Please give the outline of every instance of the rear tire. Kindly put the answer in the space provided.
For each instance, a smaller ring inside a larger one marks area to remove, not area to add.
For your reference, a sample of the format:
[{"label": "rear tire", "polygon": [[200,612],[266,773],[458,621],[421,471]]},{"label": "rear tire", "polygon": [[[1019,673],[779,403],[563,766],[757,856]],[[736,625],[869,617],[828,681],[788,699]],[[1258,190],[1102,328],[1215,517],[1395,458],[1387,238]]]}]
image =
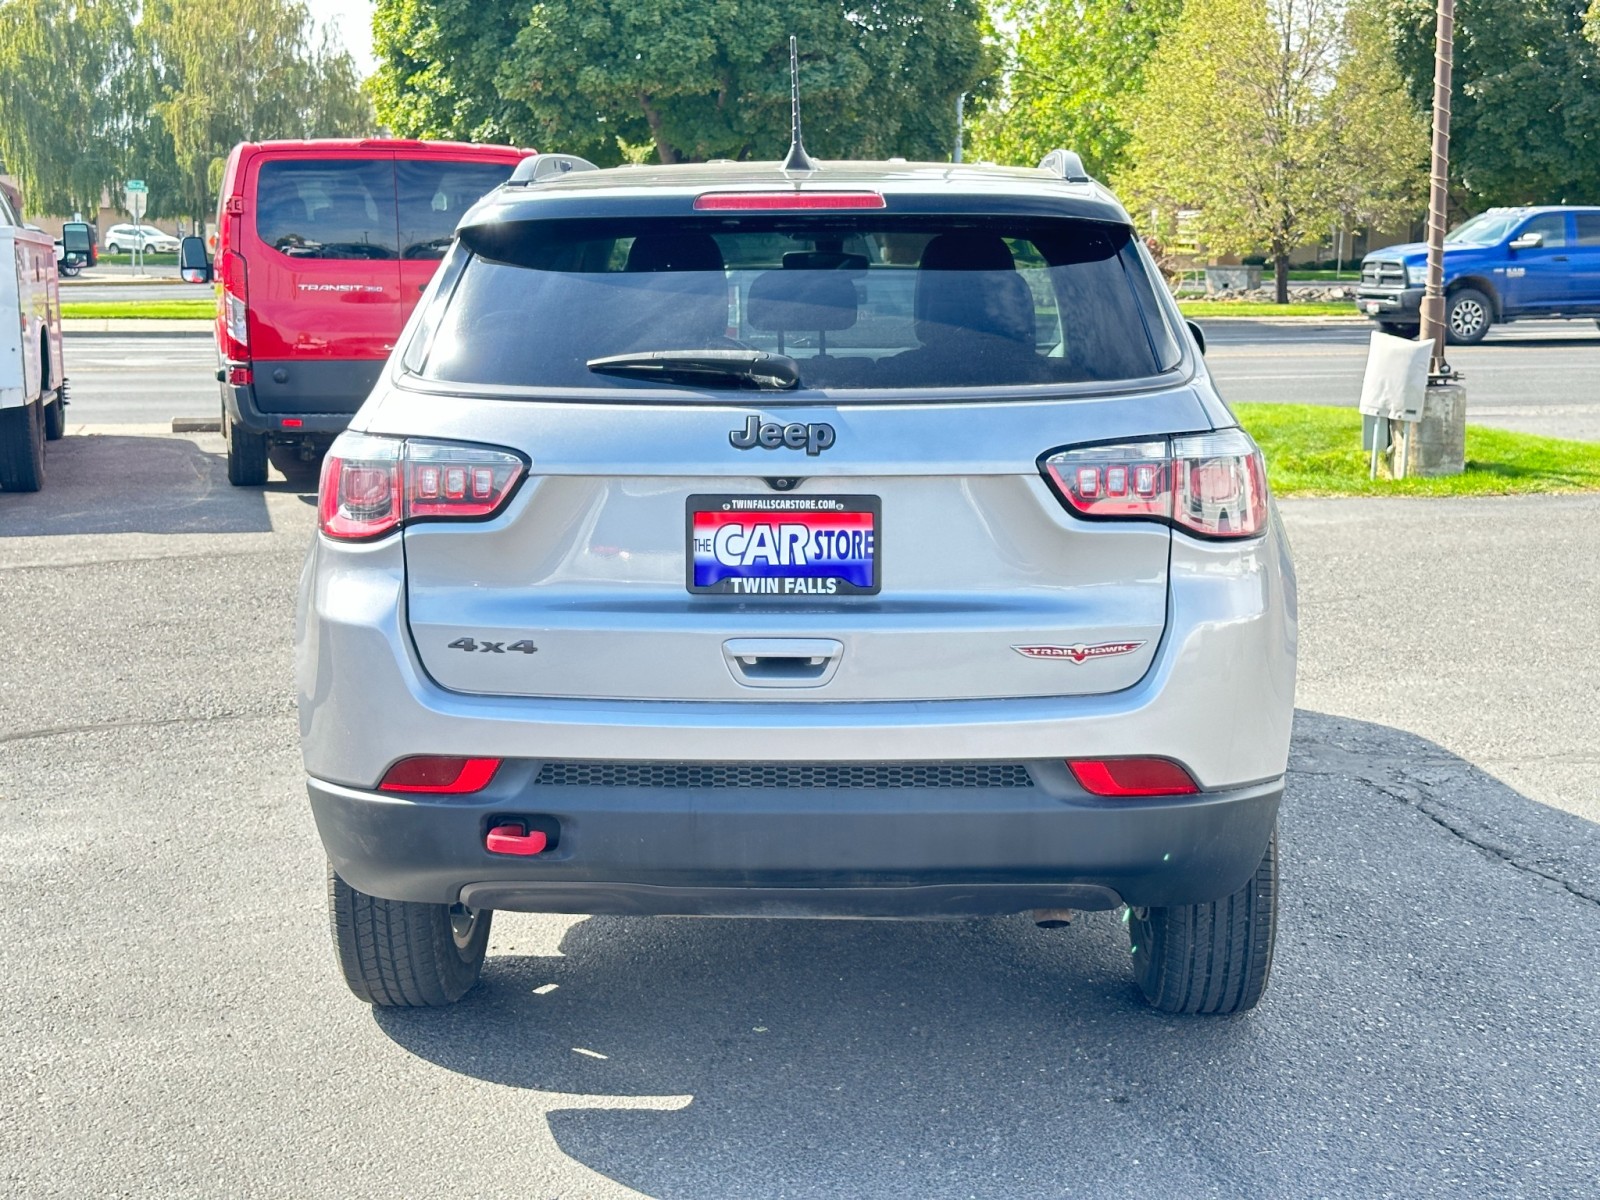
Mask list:
[{"label": "rear tire", "polygon": [[1493,306],[1488,296],[1475,288],[1463,288],[1447,296],[1445,321],[1448,343],[1455,345],[1473,345],[1483,341],[1493,321]]},{"label": "rear tire", "polygon": [[66,429],[65,404],[58,394],[58,398],[46,406],[44,414],[44,432],[46,440],[51,441],[61,440],[65,434]]},{"label": "rear tire", "polygon": [[372,1005],[391,1007],[442,1007],[459,1001],[478,981],[486,952],[493,914],[491,910],[470,910],[460,906],[393,901],[370,896],[350,886],[329,868],[329,901],[330,923],[338,961],[349,988],[360,999]]},{"label": "rear tire", "polygon": [[228,480],[233,486],[254,487],[263,486],[267,482],[268,448],[266,436],[244,430],[224,418],[228,448],[227,463]]},{"label": "rear tire", "polygon": [[1252,879],[1235,894],[1208,904],[1130,910],[1129,928],[1135,975],[1139,986],[1151,1006],[1168,1013],[1222,1015],[1252,1009],[1266,990],[1273,956],[1277,918],[1278,866],[1275,826],[1265,853]]},{"label": "rear tire", "polygon": [[41,403],[28,403],[21,407],[0,410],[0,490],[20,492],[38,492],[44,483],[44,457],[45,430]]}]

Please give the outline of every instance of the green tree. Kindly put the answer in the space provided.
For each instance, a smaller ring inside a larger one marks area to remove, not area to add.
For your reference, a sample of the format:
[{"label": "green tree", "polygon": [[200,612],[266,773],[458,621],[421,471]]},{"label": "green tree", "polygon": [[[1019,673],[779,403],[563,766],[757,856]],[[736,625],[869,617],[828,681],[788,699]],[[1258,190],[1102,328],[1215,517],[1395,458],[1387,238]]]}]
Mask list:
[{"label": "green tree", "polygon": [[1183,0],[1015,0],[1004,7],[1005,24],[1017,31],[1004,66],[1004,82],[1000,94],[971,120],[973,154],[1001,163],[1032,165],[1057,147],[1077,150],[1091,173],[1107,178],[1125,167],[1128,104],[1142,89],[1146,60],[1183,11]]},{"label": "green tree", "polygon": [[138,73],[133,53],[134,0],[3,0],[0,4],[0,155],[19,179],[29,213],[97,212],[103,190],[119,191],[134,125],[127,102]]},{"label": "green tree", "polygon": [[382,64],[371,89],[380,117],[399,134],[443,136],[491,136],[613,163],[651,150],[661,162],[780,156],[789,138],[788,34],[800,37],[806,145],[820,157],[881,156],[946,158],[954,143],[956,97],[981,81],[988,65],[979,31],[979,0],[871,0],[858,4],[804,0],[576,0],[514,4],[491,0],[474,26],[456,19],[459,1],[380,0],[374,24]]},{"label": "green tree", "polygon": [[1426,153],[1425,133],[1395,74],[1382,76],[1382,45],[1374,49],[1369,14],[1357,3],[1347,22],[1336,0],[1212,0],[1189,6],[1146,66],[1146,89],[1130,108],[1129,166],[1117,183],[1133,210],[1153,212],[1158,228],[1171,228],[1181,210],[1195,210],[1194,227],[1207,250],[1223,254],[1265,251],[1274,265],[1277,300],[1286,303],[1289,254],[1342,217],[1384,215],[1415,201],[1419,156]]},{"label": "green tree", "polygon": [[1343,226],[1388,229],[1413,221],[1426,208],[1430,154],[1431,123],[1429,115],[1412,101],[1395,57],[1384,0],[1352,0],[1345,14],[1343,55],[1326,111],[1335,153],[1334,165],[1335,201]]},{"label": "green tree", "polygon": [[372,119],[349,54],[326,39],[313,44],[311,12],[297,0],[146,0],[137,34],[153,80],[152,110],[170,138],[182,202],[197,217],[210,211],[213,197],[210,175],[214,159],[225,156],[235,143],[245,139],[354,135],[373,131]]},{"label": "green tree", "polygon": [[400,136],[530,144],[536,121],[526,101],[503,97],[495,86],[495,77],[527,19],[529,0],[378,0],[373,21],[374,52],[379,66],[365,85],[382,122]]},{"label": "green tree", "polygon": [[[1591,202],[1600,194],[1600,47],[1583,35],[1587,15],[1591,30],[1600,30],[1600,8],[1587,0],[1458,0],[1456,22],[1451,161],[1451,179],[1462,201],[1472,209],[1497,204]],[[1388,0],[1398,60],[1417,105],[1432,104],[1435,0]]]}]

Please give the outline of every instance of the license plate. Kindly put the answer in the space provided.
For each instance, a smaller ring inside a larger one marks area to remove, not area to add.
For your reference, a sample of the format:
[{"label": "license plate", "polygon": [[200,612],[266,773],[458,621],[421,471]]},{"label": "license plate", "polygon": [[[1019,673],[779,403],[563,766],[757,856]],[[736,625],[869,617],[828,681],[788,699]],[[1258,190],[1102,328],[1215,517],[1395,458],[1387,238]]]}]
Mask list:
[{"label": "license plate", "polygon": [[880,498],[861,495],[805,496],[693,495],[687,501],[687,585],[690,593],[773,597],[867,595],[879,593]]},{"label": "license plate", "polygon": [[1364,305],[1366,312],[1370,315],[1376,315],[1380,310],[1380,304],[1376,302],[1369,302]]}]

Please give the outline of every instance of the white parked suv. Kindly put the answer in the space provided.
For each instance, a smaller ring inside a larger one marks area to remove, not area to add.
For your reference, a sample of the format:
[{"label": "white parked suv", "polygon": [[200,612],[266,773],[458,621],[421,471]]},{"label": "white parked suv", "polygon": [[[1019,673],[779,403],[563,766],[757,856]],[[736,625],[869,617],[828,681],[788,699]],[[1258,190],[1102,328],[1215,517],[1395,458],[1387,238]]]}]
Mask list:
[{"label": "white parked suv", "polygon": [[105,235],[104,244],[105,252],[113,254],[128,253],[141,248],[146,252],[175,253],[179,247],[179,239],[150,225],[119,224],[111,227]]}]

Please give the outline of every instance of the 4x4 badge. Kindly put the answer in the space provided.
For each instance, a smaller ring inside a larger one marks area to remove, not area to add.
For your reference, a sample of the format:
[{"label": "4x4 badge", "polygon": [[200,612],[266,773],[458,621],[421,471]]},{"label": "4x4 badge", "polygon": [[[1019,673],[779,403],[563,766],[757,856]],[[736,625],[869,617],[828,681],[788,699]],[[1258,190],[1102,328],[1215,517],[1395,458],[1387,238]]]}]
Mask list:
[{"label": "4x4 badge", "polygon": [[1144,641],[1114,642],[1090,645],[1080,643],[1068,646],[1054,645],[1019,645],[1012,647],[1019,653],[1029,658],[1066,660],[1076,663],[1081,663],[1089,659],[1132,653],[1145,645]]},{"label": "4x4 badge", "polygon": [[815,456],[834,445],[837,437],[834,428],[828,423],[792,424],[781,425],[775,422],[763,422],[753,415],[748,418],[744,428],[729,431],[729,443],[737,449],[746,450],[759,446],[769,450],[785,447],[792,449],[804,449],[809,456]]}]

